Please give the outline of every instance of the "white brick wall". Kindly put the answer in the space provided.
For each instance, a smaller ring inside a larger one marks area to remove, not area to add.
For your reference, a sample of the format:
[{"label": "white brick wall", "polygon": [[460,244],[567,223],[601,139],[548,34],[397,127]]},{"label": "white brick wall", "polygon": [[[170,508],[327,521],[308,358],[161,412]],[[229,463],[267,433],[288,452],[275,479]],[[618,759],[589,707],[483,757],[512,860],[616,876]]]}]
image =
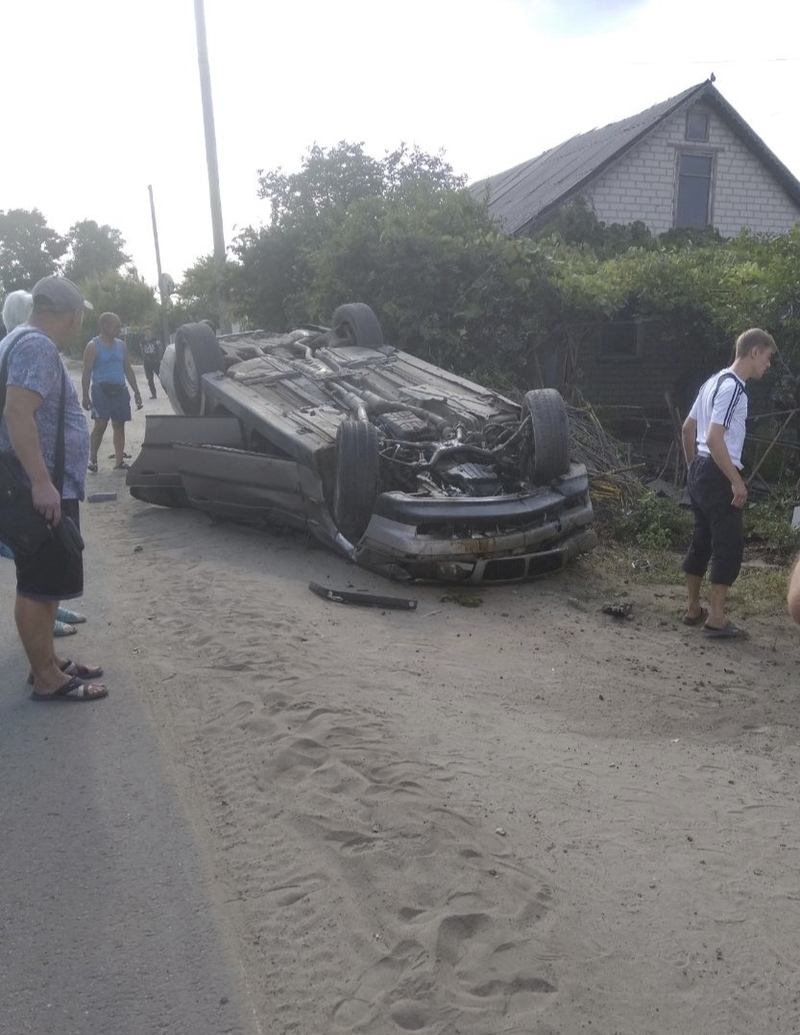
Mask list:
[{"label": "white brick wall", "polygon": [[715,156],[712,189],[712,223],[724,237],[735,236],[744,226],[755,232],[774,234],[787,233],[800,218],[800,207],[796,206],[755,156],[714,112],[710,112],[709,139],[708,144],[685,141],[686,114],[684,110],[676,113],[602,175],[586,193],[599,219],[607,223],[629,223],[640,219],[657,235],[673,227],[678,154],[692,151]]}]

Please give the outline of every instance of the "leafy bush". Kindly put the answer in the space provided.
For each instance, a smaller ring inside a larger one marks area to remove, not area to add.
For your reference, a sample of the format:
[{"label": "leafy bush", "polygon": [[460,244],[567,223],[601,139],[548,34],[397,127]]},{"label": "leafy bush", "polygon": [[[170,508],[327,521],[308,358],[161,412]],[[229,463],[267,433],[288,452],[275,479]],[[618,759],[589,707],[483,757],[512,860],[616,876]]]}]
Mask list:
[{"label": "leafy bush", "polygon": [[800,530],[790,527],[794,507],[798,501],[792,493],[779,495],[747,507],[744,514],[745,543],[778,559],[790,559],[800,550]]},{"label": "leafy bush", "polygon": [[611,536],[624,544],[634,544],[640,547],[656,550],[676,549],[687,545],[691,534],[691,515],[669,499],[647,490],[631,505],[615,513],[611,518]]},{"label": "leafy bush", "polygon": [[[691,534],[692,522],[691,513],[668,499],[646,489],[632,504],[608,513],[603,505],[598,507],[598,520],[607,530],[610,538],[624,545],[654,550],[684,549],[688,544]],[[790,527],[794,508],[800,501],[790,492],[748,505],[744,513],[744,535],[746,546],[768,555],[776,561],[790,561],[800,550],[800,530]]]}]

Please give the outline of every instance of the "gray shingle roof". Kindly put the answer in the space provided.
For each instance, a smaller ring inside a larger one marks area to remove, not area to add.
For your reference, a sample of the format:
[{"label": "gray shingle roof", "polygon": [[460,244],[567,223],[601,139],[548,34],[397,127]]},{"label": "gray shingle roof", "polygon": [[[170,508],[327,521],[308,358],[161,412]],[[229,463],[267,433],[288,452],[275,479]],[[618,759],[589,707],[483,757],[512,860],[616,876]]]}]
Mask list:
[{"label": "gray shingle roof", "polygon": [[768,168],[794,202],[800,206],[800,183],[708,80],[634,116],[576,136],[528,161],[471,185],[470,192],[478,199],[488,199],[490,213],[500,221],[506,233],[513,235],[525,230],[571,197],[578,195],[582,189],[680,107],[702,100],[714,108],[718,114]]}]

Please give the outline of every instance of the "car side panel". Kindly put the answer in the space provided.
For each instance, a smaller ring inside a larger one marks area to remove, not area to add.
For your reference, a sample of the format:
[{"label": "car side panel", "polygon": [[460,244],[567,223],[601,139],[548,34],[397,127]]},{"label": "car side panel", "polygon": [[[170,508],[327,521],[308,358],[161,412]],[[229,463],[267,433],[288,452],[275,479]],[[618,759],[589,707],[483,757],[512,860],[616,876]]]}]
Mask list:
[{"label": "car side panel", "polygon": [[176,444],[173,448],[177,471],[192,506],[214,515],[257,524],[282,523],[305,529],[311,514],[318,508],[322,495],[321,490],[315,498],[310,497],[304,485],[308,480],[307,472],[293,460],[219,446]]},{"label": "car side panel", "polygon": [[176,442],[211,444],[239,448],[242,444],[241,424],[234,417],[191,417],[171,415],[150,415],[146,418],[145,433],[142,447],[127,473],[126,483],[135,498],[158,505],[177,506],[190,506],[182,481],[177,471],[176,458],[173,448]]}]

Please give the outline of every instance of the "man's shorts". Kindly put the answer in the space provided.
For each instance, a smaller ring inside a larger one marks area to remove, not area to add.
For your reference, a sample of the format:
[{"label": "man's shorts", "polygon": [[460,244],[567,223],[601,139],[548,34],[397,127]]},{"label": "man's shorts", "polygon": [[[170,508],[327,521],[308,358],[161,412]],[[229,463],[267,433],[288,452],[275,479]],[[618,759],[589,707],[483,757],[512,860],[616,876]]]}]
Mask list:
[{"label": "man's shorts", "polygon": [[[48,541],[32,555],[23,558],[15,557],[17,577],[17,594],[28,599],[50,601],[73,599],[83,594],[83,554],[72,554],[55,538]],[[79,528],[79,500],[69,499],[61,502],[62,514],[71,517]]]},{"label": "man's shorts", "polygon": [[91,418],[125,422],[131,420],[130,394],[126,384],[110,384],[94,382],[91,386]]}]

